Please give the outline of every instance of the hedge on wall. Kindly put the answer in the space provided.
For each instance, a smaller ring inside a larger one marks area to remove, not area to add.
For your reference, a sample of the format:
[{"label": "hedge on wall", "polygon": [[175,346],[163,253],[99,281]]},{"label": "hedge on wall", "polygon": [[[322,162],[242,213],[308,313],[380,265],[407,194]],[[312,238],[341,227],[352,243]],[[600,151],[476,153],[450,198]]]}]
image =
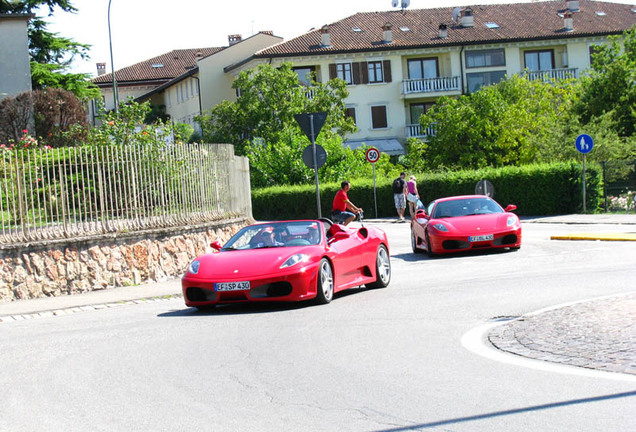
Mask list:
[{"label": "hedge on wall", "polygon": [[[503,206],[514,203],[518,208],[516,213],[523,216],[535,216],[580,213],[582,209],[582,165],[572,162],[544,164],[429,174],[416,174],[419,193],[424,204],[441,197],[474,193],[477,182],[484,179],[491,182],[495,189],[494,198]],[[313,218],[317,217],[316,185],[282,186],[252,190],[252,206],[254,218],[258,220],[275,220]],[[374,200],[373,179],[351,179],[350,200],[364,209],[366,218],[376,217]],[[586,207],[588,212],[599,211],[602,201],[602,171],[599,165],[591,165],[586,168]],[[378,179],[376,183],[377,217],[388,217],[397,216],[393,202],[392,179]],[[319,184],[322,216],[330,217],[332,200],[340,185],[335,183]]]}]

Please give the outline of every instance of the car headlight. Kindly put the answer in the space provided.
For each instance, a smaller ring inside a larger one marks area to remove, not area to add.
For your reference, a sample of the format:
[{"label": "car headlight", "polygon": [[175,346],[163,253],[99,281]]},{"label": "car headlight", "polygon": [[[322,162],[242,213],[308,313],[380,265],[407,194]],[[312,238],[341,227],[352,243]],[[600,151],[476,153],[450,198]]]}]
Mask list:
[{"label": "car headlight", "polygon": [[188,268],[188,272],[193,274],[197,274],[199,270],[200,264],[200,263],[197,259],[190,264]]},{"label": "car headlight", "polygon": [[281,269],[293,266],[297,264],[307,262],[309,258],[309,256],[305,254],[295,254],[288,258],[280,267]]},{"label": "car headlight", "polygon": [[440,231],[444,232],[448,232],[448,228],[444,225],[441,223],[437,223],[433,225],[434,228]]},{"label": "car headlight", "polygon": [[517,218],[514,216],[508,216],[507,221],[507,226],[509,227],[515,225],[517,221]]}]

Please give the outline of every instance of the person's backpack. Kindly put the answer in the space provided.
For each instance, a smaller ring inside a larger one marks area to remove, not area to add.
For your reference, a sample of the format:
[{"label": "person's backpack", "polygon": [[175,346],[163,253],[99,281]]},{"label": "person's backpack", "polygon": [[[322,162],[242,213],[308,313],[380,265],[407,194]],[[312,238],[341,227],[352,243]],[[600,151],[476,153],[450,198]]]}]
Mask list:
[{"label": "person's backpack", "polygon": [[404,184],[402,179],[401,178],[400,176],[393,181],[392,187],[394,194],[396,194],[403,193],[404,189]]}]

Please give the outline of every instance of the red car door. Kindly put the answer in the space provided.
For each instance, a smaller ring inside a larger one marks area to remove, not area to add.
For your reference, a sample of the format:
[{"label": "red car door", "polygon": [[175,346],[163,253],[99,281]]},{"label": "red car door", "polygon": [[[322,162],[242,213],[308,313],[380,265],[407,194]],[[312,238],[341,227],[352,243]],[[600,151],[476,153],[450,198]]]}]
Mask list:
[{"label": "red car door", "polygon": [[335,285],[338,288],[350,285],[360,278],[362,263],[362,255],[360,251],[361,240],[356,229],[352,229],[339,225],[334,225],[331,230],[331,235],[328,240],[328,247],[335,255],[333,256]]}]

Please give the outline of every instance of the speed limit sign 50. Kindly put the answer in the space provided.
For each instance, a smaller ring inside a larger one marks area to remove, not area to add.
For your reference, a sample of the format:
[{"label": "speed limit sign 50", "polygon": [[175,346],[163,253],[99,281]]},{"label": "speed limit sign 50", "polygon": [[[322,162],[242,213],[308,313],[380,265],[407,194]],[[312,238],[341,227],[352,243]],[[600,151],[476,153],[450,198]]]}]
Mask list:
[{"label": "speed limit sign 50", "polygon": [[380,153],[378,149],[371,147],[366,152],[366,157],[367,161],[371,163],[375,163],[379,160],[380,156]]}]

